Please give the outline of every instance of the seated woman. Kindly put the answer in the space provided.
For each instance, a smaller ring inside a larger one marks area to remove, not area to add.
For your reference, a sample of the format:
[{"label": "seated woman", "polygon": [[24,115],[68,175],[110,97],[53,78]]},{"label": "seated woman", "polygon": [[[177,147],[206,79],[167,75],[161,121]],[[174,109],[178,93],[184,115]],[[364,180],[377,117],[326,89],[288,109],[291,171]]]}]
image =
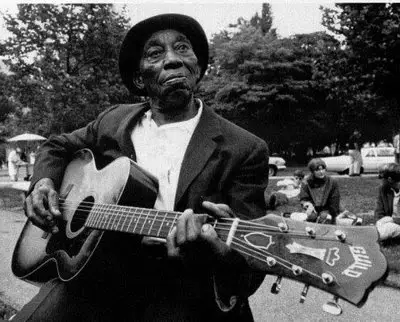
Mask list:
[{"label": "seated woman", "polygon": [[306,181],[304,185],[302,185],[299,197],[303,208],[307,216],[307,221],[322,223],[327,223],[336,224],[336,218],[340,211],[340,197],[339,186],[335,180],[326,174],[326,164],[321,158],[315,158],[309,162],[308,167],[311,173],[305,181]]}]

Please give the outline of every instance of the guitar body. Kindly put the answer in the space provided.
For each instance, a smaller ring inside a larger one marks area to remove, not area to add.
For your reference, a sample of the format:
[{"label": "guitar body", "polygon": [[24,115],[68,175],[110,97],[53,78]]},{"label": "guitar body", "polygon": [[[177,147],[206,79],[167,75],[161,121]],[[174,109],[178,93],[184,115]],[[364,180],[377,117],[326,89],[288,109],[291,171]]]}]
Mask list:
[{"label": "guitar body", "polygon": [[19,278],[36,283],[41,283],[58,276],[62,281],[69,281],[79,274],[92,256],[101,241],[103,234],[110,234],[99,230],[88,228],[84,226],[90,211],[96,211],[93,204],[133,204],[133,200],[137,206],[138,202],[143,206],[153,207],[157,192],[157,184],[155,180],[141,169],[127,157],[120,157],[101,170],[97,170],[93,154],[88,150],[80,150],[73,161],[67,166],[60,190],[60,196],[65,198],[62,219],[59,223],[59,232],[55,234],[48,233],[35,226],[28,220],[25,225],[15,247],[12,262],[12,271]]}]

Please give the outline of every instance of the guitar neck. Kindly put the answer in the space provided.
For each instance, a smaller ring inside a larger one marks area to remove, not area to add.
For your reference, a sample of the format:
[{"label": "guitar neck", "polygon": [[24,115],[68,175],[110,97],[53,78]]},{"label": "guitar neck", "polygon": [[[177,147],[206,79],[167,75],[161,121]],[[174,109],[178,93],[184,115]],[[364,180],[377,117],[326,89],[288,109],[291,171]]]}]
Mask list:
[{"label": "guitar neck", "polygon": [[[130,207],[110,204],[98,205],[94,205],[87,219],[85,226],[91,228],[102,230],[122,232],[141,235],[163,238],[166,238],[176,224],[178,217],[182,214],[181,212],[165,211],[134,207]],[[218,231],[218,223],[214,223],[214,228]],[[224,239],[224,234],[221,234],[220,238]]]}]

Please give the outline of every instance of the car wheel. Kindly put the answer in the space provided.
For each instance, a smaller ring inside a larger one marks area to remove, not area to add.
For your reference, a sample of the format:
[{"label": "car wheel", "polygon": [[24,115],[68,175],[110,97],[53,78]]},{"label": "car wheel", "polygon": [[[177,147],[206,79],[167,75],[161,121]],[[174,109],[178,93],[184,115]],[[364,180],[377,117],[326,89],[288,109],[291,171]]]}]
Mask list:
[{"label": "car wheel", "polygon": [[277,168],[274,166],[269,165],[269,176],[275,176],[277,172]]},{"label": "car wheel", "polygon": [[339,172],[337,173],[341,175],[345,175],[349,174],[349,169],[345,169],[345,170]]}]

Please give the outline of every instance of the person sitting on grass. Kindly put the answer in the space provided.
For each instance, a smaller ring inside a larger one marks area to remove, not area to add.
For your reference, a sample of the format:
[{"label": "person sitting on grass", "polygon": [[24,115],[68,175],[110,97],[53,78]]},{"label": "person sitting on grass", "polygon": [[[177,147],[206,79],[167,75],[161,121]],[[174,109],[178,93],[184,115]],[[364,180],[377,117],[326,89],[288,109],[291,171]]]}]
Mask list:
[{"label": "person sitting on grass", "polygon": [[381,240],[386,240],[400,237],[400,210],[399,206],[400,196],[400,165],[396,163],[390,163],[383,169],[381,174],[382,178],[382,183],[379,189],[375,212],[376,224],[379,234]]},{"label": "person sitting on grass", "polygon": [[299,195],[301,186],[304,181],[305,176],[303,170],[295,170],[292,177],[286,178],[277,182],[277,186],[282,188],[275,192],[274,192],[268,197],[265,192],[265,199],[268,210],[274,210],[281,206],[293,203],[293,202],[298,203],[298,199],[296,197]]},{"label": "person sitting on grass", "polygon": [[309,162],[308,167],[311,173],[307,178],[304,185],[302,185],[299,196],[301,204],[307,216],[306,220],[308,221],[320,223],[330,223],[335,224],[337,215],[340,213],[340,195],[338,183],[332,178],[326,174],[327,167],[325,162],[319,158],[315,158]]}]

